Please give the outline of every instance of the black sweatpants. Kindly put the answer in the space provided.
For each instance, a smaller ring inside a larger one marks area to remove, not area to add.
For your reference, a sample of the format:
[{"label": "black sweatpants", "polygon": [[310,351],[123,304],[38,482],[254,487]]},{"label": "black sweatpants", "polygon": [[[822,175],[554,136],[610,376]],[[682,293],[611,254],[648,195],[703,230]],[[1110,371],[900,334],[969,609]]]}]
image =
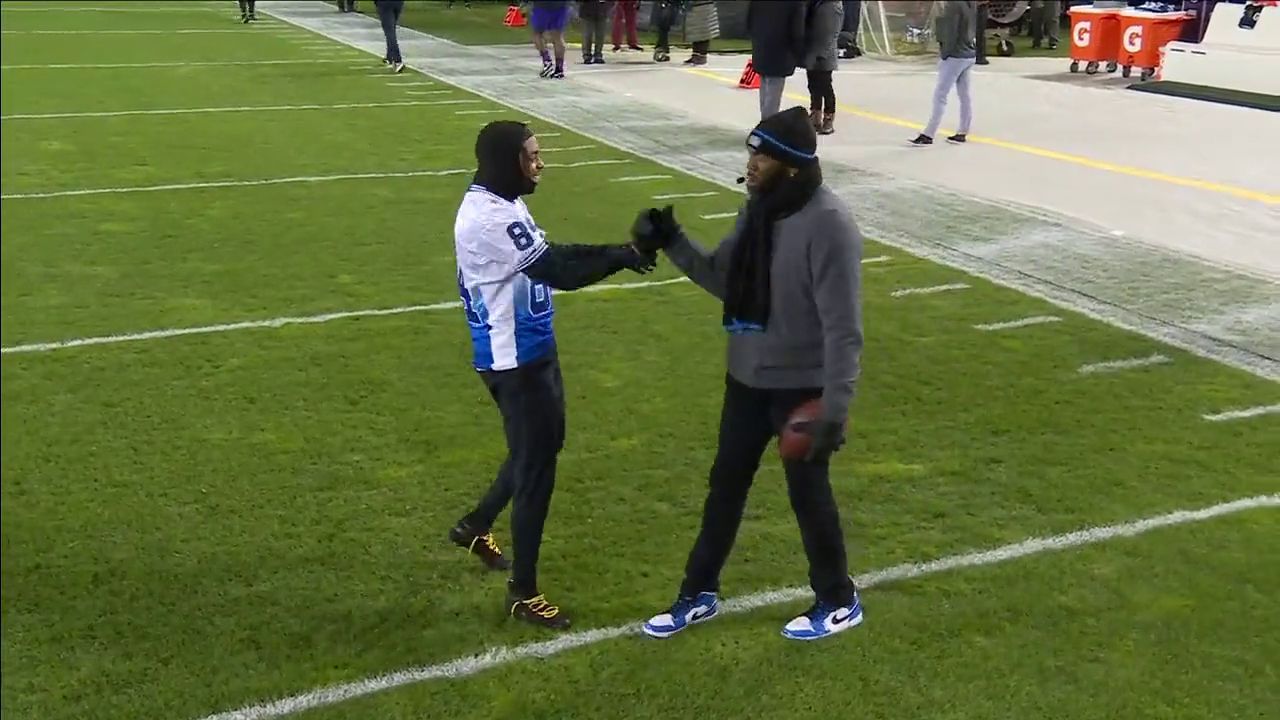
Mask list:
[{"label": "black sweatpants", "polygon": [[392,63],[398,63],[403,61],[398,43],[397,26],[404,7],[404,0],[374,0],[386,42],[386,53],[385,58]]},{"label": "black sweatpants", "polygon": [[833,85],[833,71],[806,70],[807,82],[810,98],[810,109],[814,111],[823,112],[827,114],[834,114],[836,110],[836,100]]},{"label": "black sweatpants", "polygon": [[555,482],[557,459],[565,438],[565,398],[561,371],[557,356],[553,356],[513,370],[480,373],[501,414],[508,452],[495,480],[474,511],[464,520],[478,531],[490,528],[506,506],[512,503],[512,589],[526,595],[537,593],[537,565],[544,526]]},{"label": "black sweatpants", "polygon": [[239,9],[242,15],[255,13],[255,0],[238,0]]},{"label": "black sweatpants", "polygon": [[[794,408],[821,395],[821,390],[766,390],[751,388],[728,376],[722,412],[717,453],[710,475],[709,492],[705,500],[700,533],[688,558],[681,594],[688,596],[719,589],[719,575],[732,549],[743,515],[748,493],[765,451]],[[845,605],[852,601],[854,585],[848,574],[845,546],[838,511],[830,482],[828,462],[784,461],[788,491],[809,565],[809,582],[819,600]]]},{"label": "black sweatpants", "polygon": [[651,12],[651,25],[655,28],[657,35],[655,46],[656,50],[670,51],[670,31],[678,16],[678,10],[677,3],[672,0],[661,0],[653,4]]}]

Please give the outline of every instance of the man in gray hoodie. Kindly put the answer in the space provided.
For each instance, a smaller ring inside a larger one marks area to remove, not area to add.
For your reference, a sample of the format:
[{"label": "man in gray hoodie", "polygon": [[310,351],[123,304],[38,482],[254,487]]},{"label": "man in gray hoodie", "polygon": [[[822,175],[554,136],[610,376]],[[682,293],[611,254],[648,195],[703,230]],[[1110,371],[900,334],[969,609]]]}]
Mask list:
[{"label": "man in gray hoodie", "polygon": [[805,108],[795,107],[762,120],[748,136],[747,203],[740,211],[733,231],[709,254],[688,238],[675,221],[671,207],[642,212],[633,229],[634,246],[644,254],[661,249],[694,282],[723,301],[723,324],[728,334],[728,369],[717,451],[699,534],[687,562],[684,579],[675,604],[643,625],[645,634],[661,639],[714,616],[718,610],[719,576],[735,540],[750,487],[766,449],[797,408],[817,399],[822,412],[808,427],[812,443],[806,459],[783,459],[788,489],[808,561],[815,604],[784,627],[783,636],[799,640],[819,639],[861,624],[862,607],[848,570],[844,539],[829,476],[829,457],[841,447],[859,368],[862,343],[860,292],[861,236],[846,206],[823,182],[816,152],[817,137]]},{"label": "man in gray hoodie", "polygon": [[941,3],[942,9],[936,21],[935,35],[939,44],[940,57],[937,82],[933,96],[931,117],[923,132],[910,142],[917,147],[932,145],[947,104],[947,100],[952,88],[956,89],[960,104],[960,122],[957,133],[946,139],[953,143],[965,143],[972,121],[972,106],[970,92],[970,79],[977,55],[976,37],[977,3],[972,0],[947,0]]}]

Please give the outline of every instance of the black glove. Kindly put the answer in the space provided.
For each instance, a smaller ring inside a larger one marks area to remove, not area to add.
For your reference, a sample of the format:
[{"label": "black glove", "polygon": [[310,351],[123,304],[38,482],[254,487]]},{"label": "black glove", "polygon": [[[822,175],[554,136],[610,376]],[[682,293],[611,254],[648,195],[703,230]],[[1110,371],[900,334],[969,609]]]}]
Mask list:
[{"label": "black glove", "polygon": [[655,269],[657,261],[656,253],[648,253],[642,251],[633,244],[617,246],[618,261],[624,268],[641,275],[650,273]]},{"label": "black glove", "polygon": [[815,420],[807,425],[806,431],[812,438],[810,449],[806,458],[806,462],[825,462],[845,444],[845,423],[827,420]]},{"label": "black glove", "polygon": [[653,207],[640,212],[632,226],[633,245],[643,253],[655,253],[668,247],[680,233],[681,229],[675,219],[673,206],[669,205],[660,210]]}]

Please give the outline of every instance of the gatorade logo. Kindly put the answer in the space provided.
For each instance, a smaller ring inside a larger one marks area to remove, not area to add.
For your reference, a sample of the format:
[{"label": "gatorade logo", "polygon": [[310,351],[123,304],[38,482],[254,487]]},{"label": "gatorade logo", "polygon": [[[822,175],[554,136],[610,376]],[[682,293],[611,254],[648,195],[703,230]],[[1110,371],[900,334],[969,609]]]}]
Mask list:
[{"label": "gatorade logo", "polygon": [[1128,29],[1125,35],[1123,44],[1126,51],[1130,53],[1138,53],[1143,47],[1143,26],[1135,26]]},{"label": "gatorade logo", "polygon": [[1088,47],[1091,36],[1091,21],[1087,20],[1081,20],[1073,25],[1073,41],[1076,46],[1082,48]]}]

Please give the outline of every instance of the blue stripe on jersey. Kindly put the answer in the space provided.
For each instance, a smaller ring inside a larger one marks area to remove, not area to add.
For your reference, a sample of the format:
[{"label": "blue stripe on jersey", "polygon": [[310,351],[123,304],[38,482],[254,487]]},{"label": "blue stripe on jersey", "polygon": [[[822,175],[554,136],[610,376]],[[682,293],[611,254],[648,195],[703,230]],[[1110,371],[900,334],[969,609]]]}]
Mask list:
[{"label": "blue stripe on jersey", "polygon": [[520,292],[521,286],[517,286],[515,305],[515,328],[517,359],[517,364],[522,365],[539,359],[549,354],[555,347],[555,341],[552,321],[554,313],[551,297],[551,289],[545,285],[530,280],[522,284],[527,288],[526,292]]}]

